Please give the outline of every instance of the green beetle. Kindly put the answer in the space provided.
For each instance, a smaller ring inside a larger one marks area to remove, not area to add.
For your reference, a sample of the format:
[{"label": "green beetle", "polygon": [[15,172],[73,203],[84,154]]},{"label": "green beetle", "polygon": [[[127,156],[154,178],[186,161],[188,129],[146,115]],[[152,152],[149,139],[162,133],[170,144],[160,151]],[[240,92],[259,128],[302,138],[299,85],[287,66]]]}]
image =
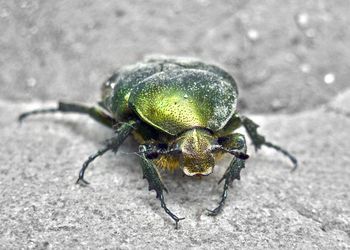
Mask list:
[{"label": "green beetle", "polygon": [[280,147],[268,141],[256,131],[258,126],[248,118],[238,114],[236,108],[238,92],[235,80],[225,71],[219,67],[189,58],[178,58],[161,57],[147,59],[140,63],[122,68],[102,84],[102,101],[95,106],[89,106],[73,103],[59,102],[58,107],[50,109],[41,109],[21,114],[18,120],[22,121],[27,115],[56,112],[72,112],[86,114],[101,123],[113,129],[116,135],[107,141],[106,145],[88,158],[84,163],[80,171],[77,183],[88,184],[84,177],[84,173],[91,162],[108,151],[117,152],[119,147],[131,133],[140,144],[138,152],[143,173],[149,184],[149,190],[155,190],[162,207],[165,211],[176,223],[176,229],[181,219],[169,210],[166,205],[163,191],[167,191],[160,177],[158,168],[172,170],[180,168],[186,176],[203,176],[211,174],[215,165],[215,160],[225,153],[232,154],[233,158],[224,175],[219,182],[224,181],[223,192],[218,206],[212,210],[208,210],[210,215],[214,216],[220,213],[226,200],[228,187],[236,179],[240,180],[240,172],[248,157],[246,143],[244,136],[234,132],[240,125],[244,126],[256,149],[263,145],[273,148],[287,156],[292,162],[295,170],[297,166],[296,158]]}]

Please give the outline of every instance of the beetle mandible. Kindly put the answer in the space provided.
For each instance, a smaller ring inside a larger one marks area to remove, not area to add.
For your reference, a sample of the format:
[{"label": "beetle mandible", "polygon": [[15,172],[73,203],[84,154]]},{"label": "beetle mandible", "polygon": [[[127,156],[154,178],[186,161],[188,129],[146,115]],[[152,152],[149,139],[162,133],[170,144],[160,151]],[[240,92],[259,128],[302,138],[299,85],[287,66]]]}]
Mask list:
[{"label": "beetle mandible", "polygon": [[165,169],[172,170],[180,168],[186,176],[203,176],[211,174],[215,165],[215,159],[226,153],[231,154],[233,158],[219,183],[224,182],[223,191],[217,207],[209,211],[209,215],[216,216],[222,211],[226,199],[229,186],[235,179],[239,180],[241,171],[245,166],[245,161],[248,157],[246,142],[244,136],[234,131],[241,126],[245,128],[256,150],[263,145],[273,148],[288,157],[296,169],[297,165],[297,159],[287,151],[279,146],[268,141],[257,132],[258,125],[248,118],[239,114],[236,108],[238,95],[237,85],[233,77],[220,67],[202,62],[191,58],[165,57],[147,58],[142,62],[121,68],[102,84],[102,99],[95,107],[76,103],[58,102],[58,108],[40,109],[24,113],[19,116],[20,122],[29,115],[58,112],[69,112],[85,114],[112,129],[115,135],[106,142],[105,146],[90,156],[83,164],[76,183],[89,184],[84,178],[84,174],[90,163],[100,156],[109,151],[117,152],[119,147],[131,133],[140,144],[138,153],[143,174],[149,185],[149,191],[154,189],[164,211],[176,222],[176,229],[181,219],[168,209],[164,199],[164,194],[167,190],[160,177],[158,169]]}]

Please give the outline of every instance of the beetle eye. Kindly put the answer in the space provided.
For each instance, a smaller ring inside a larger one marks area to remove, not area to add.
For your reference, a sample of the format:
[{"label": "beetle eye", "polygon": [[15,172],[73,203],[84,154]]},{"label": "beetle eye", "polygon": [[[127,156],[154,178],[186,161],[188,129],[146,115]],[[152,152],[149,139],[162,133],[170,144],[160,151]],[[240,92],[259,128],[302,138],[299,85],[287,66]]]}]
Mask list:
[{"label": "beetle eye", "polygon": [[222,145],[226,140],[227,142],[227,138],[223,137],[219,137],[217,140],[218,144]]}]

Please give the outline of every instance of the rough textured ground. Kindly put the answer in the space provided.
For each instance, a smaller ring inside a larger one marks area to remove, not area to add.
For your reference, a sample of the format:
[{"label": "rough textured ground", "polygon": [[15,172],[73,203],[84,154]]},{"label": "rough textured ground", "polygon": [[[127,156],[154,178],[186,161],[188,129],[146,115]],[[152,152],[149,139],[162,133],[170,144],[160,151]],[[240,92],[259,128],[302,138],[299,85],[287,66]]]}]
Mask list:
[{"label": "rough textured ground", "polygon": [[223,213],[217,219],[205,216],[205,208],[212,208],[218,199],[219,189],[216,183],[228,162],[223,160],[217,168],[215,174],[201,180],[184,179],[181,174],[165,175],[165,181],[170,191],[168,198],[169,207],[178,214],[186,217],[178,230],[174,230],[173,222],[163,213],[154,194],[147,191],[146,181],[142,179],[137,157],[126,153],[135,151],[135,145],[129,141],[122,149],[118,157],[108,154],[94,163],[86,176],[92,183],[87,189],[74,184],[81,162],[99,146],[101,141],[111,133],[101,126],[75,115],[64,117],[58,116],[31,119],[20,127],[15,123],[16,113],[29,107],[25,104],[13,104],[3,101],[0,106],[1,116],[1,164],[0,245],[4,248],[34,247],[73,248],[120,248],[147,247],[184,249],[188,247],[217,248],[251,248],[348,249],[350,245],[349,150],[350,136],[347,129],[350,125],[350,119],[342,114],[335,113],[324,108],[292,115],[254,116],[263,125],[262,130],[272,141],[277,141],[297,155],[300,161],[300,169],[291,175],[289,162],[271,150],[264,150],[256,156],[253,152],[242,175],[242,181],[235,183]]},{"label": "rough textured ground", "polygon": [[[0,1],[0,149],[0,249],[34,248],[39,249],[114,249],[155,248],[186,249],[190,248],[259,249],[350,249],[350,157],[350,112],[349,67],[350,63],[349,16],[350,6],[348,1],[263,1],[175,1],[168,3],[161,1],[112,1],[22,1]],[[221,64],[239,80],[241,99],[240,108],[261,124],[261,132],[274,141],[287,148],[297,156],[300,162],[300,169],[292,174],[288,160],[272,150],[264,148],[257,155],[250,146],[250,158],[239,182],[235,182],[223,213],[215,218],[206,216],[205,208],[214,208],[222,187],[216,184],[228,163],[228,158],[220,162],[213,175],[199,180],[182,177],[181,173],[163,175],[170,193],[166,196],[169,207],[177,214],[186,217],[177,230],[158,204],[154,192],[148,192],[146,180],[142,180],[137,157],[131,153],[138,147],[131,140],[127,141],[116,158],[113,154],[107,154],[93,164],[87,173],[87,178],[92,184],[85,188],[74,184],[82,162],[111,135],[110,131],[88,119],[73,115],[64,116],[60,115],[33,117],[19,127],[16,121],[18,113],[39,107],[54,105],[56,99],[74,100],[92,102],[98,99],[99,85],[116,67],[134,62],[151,53],[193,56]]]}]

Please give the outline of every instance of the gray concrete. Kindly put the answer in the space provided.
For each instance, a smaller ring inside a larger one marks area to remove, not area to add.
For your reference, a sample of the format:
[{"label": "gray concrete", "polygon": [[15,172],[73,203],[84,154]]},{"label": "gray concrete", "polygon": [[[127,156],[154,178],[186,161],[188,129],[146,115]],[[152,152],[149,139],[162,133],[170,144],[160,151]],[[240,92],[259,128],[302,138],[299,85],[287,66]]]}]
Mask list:
[{"label": "gray concrete", "polygon": [[196,247],[208,248],[227,247],[260,248],[345,249],[350,247],[349,156],[348,152],[350,137],[347,129],[350,125],[350,119],[343,115],[320,109],[292,115],[253,116],[262,124],[261,130],[271,139],[286,147],[298,156],[301,168],[292,175],[288,160],[271,150],[264,149],[256,155],[253,151],[242,176],[242,180],[235,183],[223,213],[215,219],[205,215],[205,208],[212,208],[218,199],[219,189],[216,183],[228,162],[227,158],[220,163],[214,174],[201,180],[185,178],[179,173],[163,175],[170,193],[166,198],[172,210],[187,219],[181,222],[179,230],[174,230],[173,222],[162,212],[154,193],[147,192],[147,183],[142,178],[136,157],[126,153],[135,151],[136,145],[129,140],[118,155],[108,154],[95,162],[87,174],[87,178],[92,183],[87,189],[74,184],[81,163],[88,155],[100,146],[100,142],[111,134],[107,129],[87,119],[75,115],[33,118],[19,127],[15,120],[17,113],[27,109],[27,105],[2,102],[0,106],[1,120],[1,184],[0,241],[2,248],[36,247],[69,248],[127,248],[140,247],[179,248]]},{"label": "gray concrete", "polygon": [[[136,248],[177,249],[199,248],[206,249],[350,249],[350,189],[349,150],[350,146],[349,33],[349,2],[301,1],[280,1],[242,1],[196,1],[178,1],[167,4],[160,0],[147,3],[124,1],[105,3],[94,1],[0,1],[0,88],[0,249],[132,249]],[[235,181],[223,213],[215,218],[206,216],[205,208],[213,208],[218,200],[222,186],[216,185],[230,159],[220,161],[213,175],[200,179],[183,178],[181,173],[161,173],[170,192],[166,197],[169,206],[177,215],[187,217],[176,231],[172,221],[161,209],[154,193],[148,191],[134,152],[137,146],[130,138],[117,155],[107,154],[93,163],[86,176],[92,185],[84,188],[74,184],[82,163],[112,132],[85,117],[74,115],[33,116],[20,126],[15,120],[19,113],[36,108],[53,106],[58,99],[92,102],[98,99],[100,83],[117,67],[140,59],[148,53],[159,53],[189,55],[220,63],[239,79],[241,100],[240,108],[261,124],[260,131],[273,141],[287,148],[297,156],[301,167],[294,173],[290,173],[291,164],[284,157],[272,150],[264,148],[256,154],[250,145],[250,158],[239,182]]]}]

